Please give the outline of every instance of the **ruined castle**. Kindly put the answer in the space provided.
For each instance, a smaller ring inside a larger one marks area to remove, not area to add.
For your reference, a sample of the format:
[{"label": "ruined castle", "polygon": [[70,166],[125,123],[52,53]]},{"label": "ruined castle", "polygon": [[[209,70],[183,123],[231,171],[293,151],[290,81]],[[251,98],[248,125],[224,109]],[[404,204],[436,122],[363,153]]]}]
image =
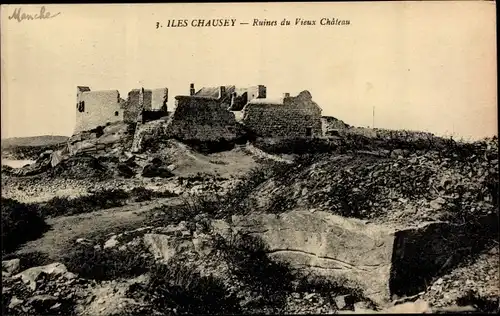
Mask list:
[{"label": "ruined castle", "polygon": [[143,121],[155,119],[167,115],[168,88],[154,89],[134,89],[129,92],[126,100],[121,98],[118,90],[92,91],[88,86],[77,86],[76,120],[75,133],[91,130],[100,126],[104,126],[109,123],[119,122],[134,123],[138,121]]},{"label": "ruined castle", "polygon": [[173,137],[186,140],[210,140],[233,139],[243,130],[250,132],[259,137],[316,137],[323,136],[324,130],[322,123],[321,109],[312,99],[310,91],[303,91],[296,96],[292,96],[288,93],[284,93],[282,98],[274,99],[267,98],[267,88],[262,85],[240,88],[232,85],[213,87],[206,87],[196,90],[194,84],[190,84],[189,94],[175,97],[175,108],[174,112],[168,112],[168,88],[156,89],[151,90],[142,88],[130,91],[126,100],[121,98],[119,92],[115,90],[105,91],[92,91],[87,87],[77,87],[77,122],[75,132],[85,131],[114,122],[139,123],[145,123],[165,118],[162,122],[164,134]]}]

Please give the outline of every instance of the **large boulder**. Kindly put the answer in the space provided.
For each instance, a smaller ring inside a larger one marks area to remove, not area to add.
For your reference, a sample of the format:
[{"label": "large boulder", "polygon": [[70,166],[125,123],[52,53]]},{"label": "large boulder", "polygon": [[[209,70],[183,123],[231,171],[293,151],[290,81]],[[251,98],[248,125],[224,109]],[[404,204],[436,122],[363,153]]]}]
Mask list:
[{"label": "large boulder", "polygon": [[364,296],[381,306],[388,305],[393,294],[401,296],[413,294],[424,289],[427,282],[438,274],[445,267],[461,259],[460,249],[480,248],[482,240],[476,235],[486,236],[495,232],[494,228],[481,225],[493,219],[486,219],[474,226],[454,225],[442,222],[433,222],[416,227],[402,228],[378,225],[355,219],[346,218],[322,211],[313,212],[301,210],[297,210],[278,215],[272,214],[252,214],[244,216],[233,216],[231,225],[224,225],[219,221],[213,222],[212,229],[222,235],[228,235],[229,226],[232,234],[248,234],[261,239],[267,246],[268,255],[273,259],[286,261],[294,268],[315,273],[342,284],[347,287],[354,287],[363,291]]},{"label": "large boulder", "polygon": [[142,176],[145,177],[157,177],[168,178],[174,176],[174,175],[170,170],[170,169],[163,165],[163,162],[158,158],[153,158],[150,163],[143,167]]},{"label": "large boulder", "polygon": [[[288,262],[294,268],[311,271],[332,279],[332,281],[341,281],[345,286],[363,289],[365,296],[379,302],[389,299],[390,294],[388,281],[390,277],[392,252],[394,244],[393,230],[381,226],[365,224],[361,221],[349,219],[323,212],[293,211],[282,215],[266,214],[251,214],[247,216],[233,216],[232,221],[233,233],[250,234],[259,238],[267,245],[268,254],[271,258]],[[221,227],[220,222],[216,227]]]},{"label": "large boulder", "polygon": [[8,275],[18,272],[20,269],[20,259],[16,258],[15,259],[7,260],[2,261],[2,272],[4,272]]},{"label": "large boulder", "polygon": [[43,266],[39,266],[30,268],[19,273],[14,276],[13,279],[20,279],[27,284],[29,288],[33,291],[37,288],[37,281],[42,274],[52,275],[59,276],[63,277],[67,279],[74,279],[78,276],[70,272],[69,272],[64,264],[57,262],[51,264]]}]

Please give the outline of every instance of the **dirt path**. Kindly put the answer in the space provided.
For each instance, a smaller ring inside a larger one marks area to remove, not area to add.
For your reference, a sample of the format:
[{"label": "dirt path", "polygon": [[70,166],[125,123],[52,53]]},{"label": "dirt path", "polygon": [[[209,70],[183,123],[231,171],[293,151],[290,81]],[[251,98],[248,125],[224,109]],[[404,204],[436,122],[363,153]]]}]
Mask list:
[{"label": "dirt path", "polygon": [[127,229],[133,226],[138,227],[146,220],[145,213],[156,207],[163,205],[178,205],[182,201],[178,198],[164,198],[146,202],[132,203],[124,206],[75,215],[56,217],[45,221],[52,227],[40,238],[27,243],[17,251],[17,254],[38,251],[46,254],[52,259],[57,260],[68,245],[71,245],[78,238],[100,233],[104,234]]}]

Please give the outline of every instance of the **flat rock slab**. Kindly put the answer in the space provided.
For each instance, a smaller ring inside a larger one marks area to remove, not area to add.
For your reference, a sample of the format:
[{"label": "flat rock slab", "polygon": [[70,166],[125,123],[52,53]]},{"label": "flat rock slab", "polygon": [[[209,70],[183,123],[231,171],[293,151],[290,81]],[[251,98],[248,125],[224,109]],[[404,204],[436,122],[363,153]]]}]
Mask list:
[{"label": "flat rock slab", "polygon": [[216,220],[211,224],[214,230],[224,236],[230,232],[248,234],[261,239],[267,246],[269,256],[274,259],[287,261],[293,268],[318,274],[347,287],[353,287],[361,289],[364,295],[380,306],[386,306],[390,303],[392,294],[409,295],[425,288],[425,282],[440,272],[442,267],[459,259],[456,249],[469,249],[470,240],[474,239],[476,243],[473,247],[480,248],[480,243],[477,239],[479,229],[439,222],[424,224],[419,227],[396,229],[392,227],[366,223],[360,220],[341,217],[327,212],[297,210],[278,215],[272,214],[252,214],[244,216],[233,216],[231,224]]},{"label": "flat rock slab", "polygon": [[375,301],[379,302],[389,298],[389,284],[394,238],[393,230],[380,226],[369,224],[365,224],[361,221],[348,219],[325,212],[293,211],[281,215],[267,214],[252,214],[248,216],[233,216],[232,221],[233,230],[258,236],[268,247],[268,253],[271,258],[288,261],[294,268],[312,270],[316,273],[331,278],[335,281],[345,285],[361,288],[365,291],[364,295]]}]

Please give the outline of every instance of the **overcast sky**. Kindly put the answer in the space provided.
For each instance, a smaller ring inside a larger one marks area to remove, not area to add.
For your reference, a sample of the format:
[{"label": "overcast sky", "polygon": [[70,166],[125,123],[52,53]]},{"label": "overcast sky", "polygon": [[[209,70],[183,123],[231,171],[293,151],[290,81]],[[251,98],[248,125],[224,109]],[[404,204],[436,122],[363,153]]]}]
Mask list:
[{"label": "overcast sky", "polygon": [[[375,108],[375,127],[420,130],[466,138],[489,136],[497,133],[495,6],[493,2],[473,2],[357,3],[278,4],[156,4],[134,6],[124,5],[46,5],[46,11],[60,14],[53,19],[21,22],[7,19],[18,6],[2,6],[1,24],[2,74],[2,138],[41,135],[72,135],[75,122],[76,85],[83,85],[95,90],[118,89],[124,98],[130,89],[169,87],[171,104],[175,95],[188,94],[191,81],[198,87],[234,84],[240,86],[263,84],[267,86],[268,96],[279,96],[286,91],[293,95],[308,89],[325,114],[331,115],[357,126],[372,125],[372,113]],[[208,19],[213,18],[237,19],[235,27],[216,28],[212,27],[156,28],[156,21],[166,25],[169,19]],[[323,18],[350,20],[350,26],[293,26],[296,18],[319,21]],[[254,18],[281,21],[287,17],[293,24],[288,27],[239,25],[240,21],[252,23]],[[40,6],[22,6],[22,12],[35,13],[40,11]]]}]

